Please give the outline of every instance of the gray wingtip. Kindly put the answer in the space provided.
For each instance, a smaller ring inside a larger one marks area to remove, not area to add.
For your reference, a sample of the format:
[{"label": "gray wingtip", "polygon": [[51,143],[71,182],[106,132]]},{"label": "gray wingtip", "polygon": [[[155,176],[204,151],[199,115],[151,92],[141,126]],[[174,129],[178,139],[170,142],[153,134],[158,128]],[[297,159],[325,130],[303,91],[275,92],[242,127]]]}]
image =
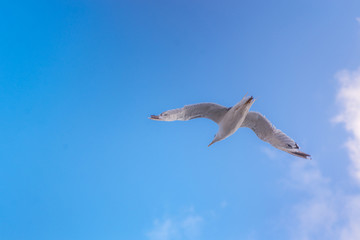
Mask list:
[{"label": "gray wingtip", "polygon": [[311,158],[312,160],[311,155],[305,153],[300,151],[295,151],[291,152],[289,151],[288,153],[292,154],[292,155],[306,159],[307,159],[311,160]]}]

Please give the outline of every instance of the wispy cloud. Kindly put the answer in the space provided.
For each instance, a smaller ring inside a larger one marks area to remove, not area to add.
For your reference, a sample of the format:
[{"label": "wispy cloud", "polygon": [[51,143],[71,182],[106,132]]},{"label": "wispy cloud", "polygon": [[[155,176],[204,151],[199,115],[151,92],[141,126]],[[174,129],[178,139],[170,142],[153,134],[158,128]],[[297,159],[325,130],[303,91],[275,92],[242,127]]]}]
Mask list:
[{"label": "wispy cloud", "polygon": [[[350,167],[350,173],[356,180],[359,185],[360,183],[360,67],[357,70],[353,71],[344,70],[338,73],[337,77],[340,83],[340,89],[338,93],[337,99],[343,107],[340,113],[336,118],[337,122],[341,122],[344,123],[346,129],[349,133],[349,137],[346,144],[352,164]],[[354,239],[360,239],[360,195],[354,195],[352,196],[348,196],[345,200],[346,203],[344,211],[347,215],[347,219],[345,227],[341,231],[341,240]],[[360,24],[360,18],[357,19]]]},{"label": "wispy cloud", "polygon": [[181,238],[184,239],[193,239],[200,235],[201,231],[201,227],[203,220],[203,218],[199,216],[195,215],[193,216],[187,216],[181,223],[180,227],[185,238]]},{"label": "wispy cloud", "polygon": [[162,222],[157,219],[154,222],[154,227],[150,232],[146,233],[150,240],[167,240],[172,239],[176,237],[178,237],[178,231],[176,227],[171,219],[166,219],[163,221]]},{"label": "wispy cloud", "polygon": [[341,229],[340,238],[338,239],[345,240],[353,240],[360,239],[360,195],[356,195],[358,196],[349,196],[345,201],[344,207],[344,211],[347,216],[346,222],[344,227]]},{"label": "wispy cloud", "polygon": [[360,239],[360,195],[355,193],[347,193],[335,187],[332,181],[324,177],[316,164],[307,162],[294,162],[290,175],[292,179],[292,188],[296,188],[300,192],[308,197],[291,208],[291,227],[290,231],[292,240],[311,240],[315,239],[342,240],[356,240]]},{"label": "wispy cloud", "polygon": [[335,239],[330,236],[339,235],[339,234],[335,232],[336,224],[338,220],[337,198],[333,191],[329,186],[330,180],[323,177],[316,164],[312,162],[294,162],[291,167],[290,175],[291,179],[291,187],[299,192],[301,192],[308,197],[291,208],[292,215],[294,218],[291,226],[292,239],[297,240],[320,239]]},{"label": "wispy cloud", "polygon": [[203,219],[201,216],[194,214],[190,214],[180,219],[175,217],[173,218],[167,218],[161,221],[162,220],[155,219],[153,229],[148,232],[147,235],[148,239],[153,240],[167,240],[186,239],[188,240],[195,239],[201,235],[201,227],[203,223]]},{"label": "wispy cloud", "polygon": [[360,184],[360,68],[357,70],[352,72],[347,70],[340,71],[337,75],[338,80],[339,78],[340,88],[337,97],[337,99],[341,106],[341,112],[335,119],[336,122],[344,123],[346,129],[350,135],[347,141],[346,146],[348,150],[351,161],[352,159],[351,173],[357,180]]},{"label": "wispy cloud", "polygon": [[[360,195],[356,192],[346,192],[336,187],[330,178],[324,177],[319,166],[314,162],[294,162],[291,169],[290,173],[292,188],[304,193],[308,197],[294,206],[292,210],[295,222],[291,225],[292,239],[297,240],[325,239],[355,240],[360,239]],[[349,136],[345,144],[347,148],[350,160],[349,175],[351,175],[357,184],[360,184],[360,69],[353,71],[343,70],[336,75],[339,81],[340,87],[337,96],[337,100],[340,105],[340,113],[336,116],[335,121],[344,124]]]}]

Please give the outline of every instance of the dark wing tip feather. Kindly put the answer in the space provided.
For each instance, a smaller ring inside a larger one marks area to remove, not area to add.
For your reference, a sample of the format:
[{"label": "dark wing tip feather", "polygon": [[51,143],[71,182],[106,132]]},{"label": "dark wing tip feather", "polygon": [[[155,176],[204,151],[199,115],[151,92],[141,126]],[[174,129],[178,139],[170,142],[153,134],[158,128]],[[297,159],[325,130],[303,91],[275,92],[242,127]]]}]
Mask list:
[{"label": "dark wing tip feather", "polygon": [[311,161],[311,155],[305,153],[300,151],[295,151],[297,152],[289,152],[290,154],[306,159],[310,159]]}]

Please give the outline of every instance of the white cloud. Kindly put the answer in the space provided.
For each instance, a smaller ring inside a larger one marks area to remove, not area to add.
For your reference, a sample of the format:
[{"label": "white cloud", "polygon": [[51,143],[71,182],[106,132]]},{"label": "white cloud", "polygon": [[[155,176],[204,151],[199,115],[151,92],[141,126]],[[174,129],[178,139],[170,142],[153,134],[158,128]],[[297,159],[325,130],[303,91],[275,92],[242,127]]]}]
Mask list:
[{"label": "white cloud", "polygon": [[323,177],[317,166],[313,161],[311,162],[298,161],[293,163],[290,170],[291,184],[290,186],[298,191],[308,196],[308,198],[297,204],[291,209],[293,220],[291,227],[292,239],[295,240],[322,239],[336,239],[336,237],[332,238],[332,236],[339,235],[335,230],[338,219],[337,197],[329,186],[330,180]]},{"label": "white cloud", "polygon": [[360,184],[360,68],[357,70],[352,72],[345,70],[342,71],[337,74],[340,84],[340,89],[337,96],[337,100],[341,105],[341,112],[335,119],[336,122],[344,123],[346,129],[350,135],[346,144],[351,160],[352,160],[351,173],[357,180]]},{"label": "white cloud", "polygon": [[162,221],[155,219],[153,229],[147,233],[147,237],[151,240],[173,240],[180,239],[184,240],[189,239],[187,240],[196,239],[201,233],[201,228],[203,221],[203,219],[200,215],[191,214],[179,219],[177,218],[167,218]]},{"label": "white cloud", "polygon": [[178,236],[178,232],[171,219],[167,219],[162,222],[158,221],[160,220],[155,220],[154,223],[154,228],[146,235],[148,236],[150,240],[168,240]]},{"label": "white cloud", "polygon": [[359,196],[354,196],[350,197],[345,201],[346,205],[344,206],[345,214],[346,212],[348,218],[346,224],[342,230],[341,229],[340,239],[343,240],[359,240],[360,238],[360,196],[358,195]]},{"label": "white cloud", "polygon": [[360,17],[357,17],[356,19],[359,24],[360,22]]},{"label": "white cloud", "polygon": [[[336,118],[337,122],[341,122],[344,123],[346,129],[350,135],[347,141],[346,145],[352,164],[350,167],[350,173],[356,180],[359,185],[360,183],[360,67],[357,70],[353,71],[344,70],[338,73],[337,77],[340,83],[340,89],[337,98],[340,103],[343,107],[340,113]],[[346,214],[346,225],[341,230],[340,239],[345,240],[360,239],[360,195],[347,196],[344,202],[344,212]],[[357,19],[360,24],[360,18],[357,18]]]},{"label": "white cloud", "polygon": [[[291,231],[293,240],[327,239],[354,240],[360,239],[360,195],[356,192],[347,192],[338,188],[330,179],[323,176],[319,167],[314,161],[310,162],[298,161],[293,163],[290,173],[292,188],[304,193],[307,197],[292,208],[294,218]],[[345,70],[340,72],[335,76],[339,79],[340,87],[337,96],[337,100],[340,104],[340,113],[336,116],[335,121],[344,124],[349,136],[345,145],[347,148],[350,159],[349,173],[358,185],[360,182],[360,68],[353,72]]]},{"label": "white cloud", "polygon": [[335,184],[329,179],[325,178],[321,173],[319,167],[314,163],[301,161],[293,163],[290,173],[291,181],[291,187],[308,196],[306,199],[293,206],[291,210],[291,217],[293,219],[290,225],[291,226],[292,240],[315,240],[319,239],[336,240],[360,240],[360,194],[347,193],[336,188]]},{"label": "white cloud", "polygon": [[187,216],[181,223],[181,229],[185,238],[181,238],[184,239],[193,239],[198,236],[200,235],[200,227],[203,221],[203,218],[195,215],[196,216]]}]

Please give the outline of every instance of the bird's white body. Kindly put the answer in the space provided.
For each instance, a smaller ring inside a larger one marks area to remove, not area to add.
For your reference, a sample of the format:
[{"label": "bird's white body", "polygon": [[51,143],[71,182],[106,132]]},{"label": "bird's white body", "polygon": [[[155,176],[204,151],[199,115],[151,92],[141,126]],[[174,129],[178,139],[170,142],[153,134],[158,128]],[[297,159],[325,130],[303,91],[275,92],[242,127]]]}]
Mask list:
[{"label": "bird's white body", "polygon": [[219,130],[214,139],[210,144],[210,145],[218,141],[220,141],[230,136],[236,132],[241,126],[244,121],[246,116],[248,113],[251,106],[254,102],[255,101],[252,97],[246,98],[244,97],[241,101],[231,108],[224,116],[219,123]]}]

